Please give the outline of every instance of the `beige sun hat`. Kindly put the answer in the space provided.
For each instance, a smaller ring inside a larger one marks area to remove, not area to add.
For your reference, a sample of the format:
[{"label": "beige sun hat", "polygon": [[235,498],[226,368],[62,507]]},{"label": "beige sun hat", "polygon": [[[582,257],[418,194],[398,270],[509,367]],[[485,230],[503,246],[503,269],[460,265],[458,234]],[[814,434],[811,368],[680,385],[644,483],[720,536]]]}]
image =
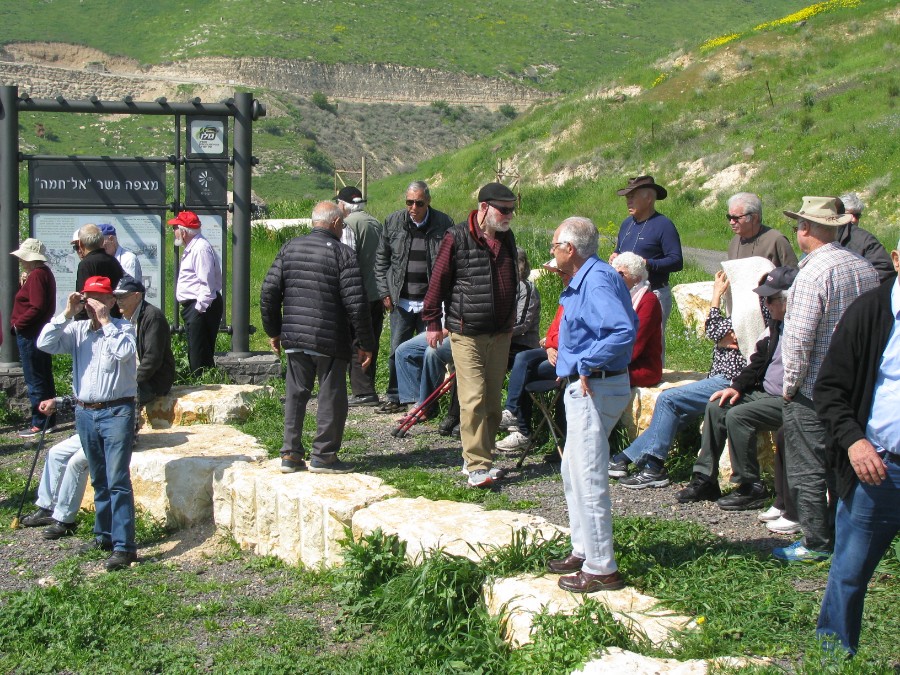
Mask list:
[{"label": "beige sun hat", "polygon": [[33,238],[29,238],[22,242],[19,248],[10,253],[24,261],[47,261],[47,251],[45,245],[39,240]]},{"label": "beige sun hat", "polygon": [[795,220],[803,220],[827,226],[838,227],[851,222],[852,218],[851,214],[843,213],[843,207],[835,197],[804,196],[801,208],[798,212],[783,211],[784,215]]}]

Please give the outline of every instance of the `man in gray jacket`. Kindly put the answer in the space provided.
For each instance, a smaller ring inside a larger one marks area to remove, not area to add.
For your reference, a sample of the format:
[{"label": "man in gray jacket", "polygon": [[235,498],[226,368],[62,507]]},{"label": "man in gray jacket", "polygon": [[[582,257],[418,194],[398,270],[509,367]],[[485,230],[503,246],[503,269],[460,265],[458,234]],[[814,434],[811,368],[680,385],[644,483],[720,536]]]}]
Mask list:
[{"label": "man in gray jacket", "polygon": [[292,473],[307,468],[302,438],[306,409],[316,378],[319,386],[318,395],[317,429],[310,454],[309,471],[316,473],[348,473],[353,468],[337,458],[348,410],[346,374],[351,355],[351,325],[359,345],[358,354],[362,369],[368,368],[376,348],[362,278],[354,251],[339,240],[344,228],[343,209],[332,201],[317,203],[312,213],[312,233],[288,241],[278,253],[262,285],[260,307],[262,321],[274,353],[279,354],[284,346],[287,358],[284,440],[281,452],[281,472]]},{"label": "man in gray jacket", "polygon": [[390,312],[391,345],[389,365],[389,383],[385,401],[376,411],[388,414],[399,412],[403,409],[399,401],[398,384],[395,363],[395,351],[399,345],[425,330],[421,314],[433,264],[445,233],[454,223],[449,216],[430,207],[431,199],[428,185],[423,181],[415,181],[408,186],[406,194],[406,208],[394,212],[387,217],[376,257],[376,277],[379,295],[386,310]]}]

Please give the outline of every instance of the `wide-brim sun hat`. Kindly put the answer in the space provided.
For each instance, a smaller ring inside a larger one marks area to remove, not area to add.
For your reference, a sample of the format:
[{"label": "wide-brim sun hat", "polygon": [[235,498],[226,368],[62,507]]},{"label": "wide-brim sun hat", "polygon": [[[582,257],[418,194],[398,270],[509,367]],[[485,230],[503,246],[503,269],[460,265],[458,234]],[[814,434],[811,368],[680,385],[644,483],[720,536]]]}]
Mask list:
[{"label": "wide-brim sun hat", "polygon": [[852,219],[852,215],[848,213],[841,213],[842,209],[838,205],[839,200],[834,197],[804,196],[800,211],[794,212],[785,210],[783,215],[796,220],[803,220],[827,226],[838,227],[850,223]]},{"label": "wide-brim sun hat", "polygon": [[11,253],[13,255],[24,261],[38,261],[47,262],[47,251],[45,245],[39,240],[32,238],[28,238],[22,242],[19,248]]}]

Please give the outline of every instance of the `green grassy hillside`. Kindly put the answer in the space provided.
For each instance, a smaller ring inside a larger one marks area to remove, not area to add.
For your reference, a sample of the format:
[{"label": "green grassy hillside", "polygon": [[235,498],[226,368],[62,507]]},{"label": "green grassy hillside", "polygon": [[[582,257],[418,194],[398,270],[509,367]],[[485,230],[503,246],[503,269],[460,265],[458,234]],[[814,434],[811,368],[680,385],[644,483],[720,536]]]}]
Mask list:
[{"label": "green grassy hillside", "polygon": [[804,0],[694,0],[664,1],[614,0],[579,2],[572,0],[537,0],[461,2],[438,0],[393,0],[389,2],[284,2],[280,0],[159,0],[150,3],[127,0],[3,0],[0,25],[0,44],[16,41],[56,41],[82,44],[149,63],[203,56],[273,56],[333,63],[389,63],[492,76],[509,76],[548,90],[567,90],[618,74],[624,67],[649,63],[681,46],[697,44],[713,36],[740,31],[805,6]]}]

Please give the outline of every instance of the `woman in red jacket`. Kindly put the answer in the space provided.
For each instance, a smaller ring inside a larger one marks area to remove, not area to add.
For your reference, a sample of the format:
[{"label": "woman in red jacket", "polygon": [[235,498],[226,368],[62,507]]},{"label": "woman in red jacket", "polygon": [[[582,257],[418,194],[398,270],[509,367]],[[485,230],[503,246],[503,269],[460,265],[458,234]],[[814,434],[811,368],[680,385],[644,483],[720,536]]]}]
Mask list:
[{"label": "woman in red jacket", "polygon": [[632,304],[639,320],[639,325],[631,361],[628,367],[631,387],[646,387],[656,385],[662,378],[662,311],[659,301],[651,290],[648,278],[648,272],[644,259],[634,253],[627,252],[618,255],[612,262],[612,266],[622,277],[631,294]]},{"label": "woman in red jacket", "polygon": [[[24,438],[32,437],[38,434],[44,426],[47,417],[37,409],[42,400],[54,398],[56,393],[53,377],[51,355],[36,348],[36,340],[43,326],[49,322],[55,310],[56,283],[52,272],[46,265],[46,248],[41,241],[30,238],[24,241],[18,249],[10,254],[19,258],[26,279],[15,296],[10,321],[12,331],[15,335],[32,411],[30,424],[17,435]],[[47,425],[48,432],[55,425],[52,417]]]}]

